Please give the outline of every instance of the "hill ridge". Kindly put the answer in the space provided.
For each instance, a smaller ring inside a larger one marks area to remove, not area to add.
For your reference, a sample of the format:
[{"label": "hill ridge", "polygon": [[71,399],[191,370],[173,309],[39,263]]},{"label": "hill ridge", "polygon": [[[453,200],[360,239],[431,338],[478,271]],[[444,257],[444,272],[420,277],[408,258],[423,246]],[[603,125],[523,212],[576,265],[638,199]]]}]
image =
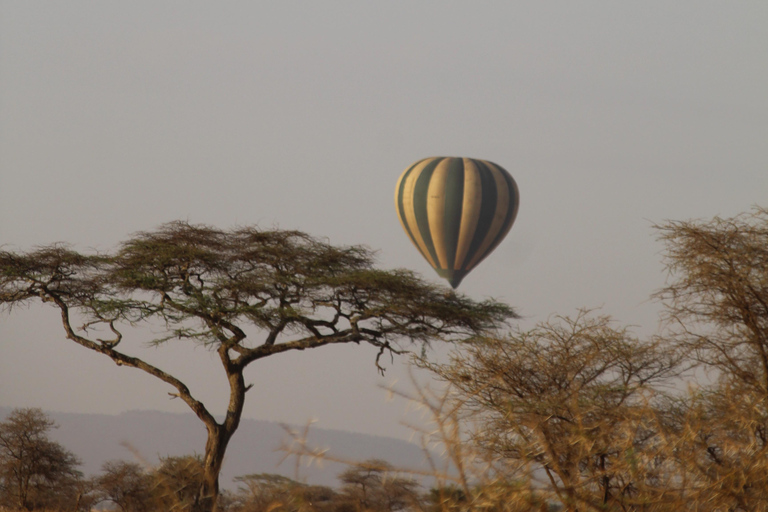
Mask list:
[{"label": "hill ridge", "polygon": [[[108,460],[117,459],[137,461],[130,447],[151,465],[157,464],[160,456],[174,456],[202,453],[205,445],[205,427],[192,413],[180,413],[143,409],[133,409],[117,414],[83,413],[56,411],[45,411],[60,427],[50,432],[50,437],[72,452],[84,462],[80,468],[87,477],[99,473],[102,464]],[[294,478],[295,459],[291,457],[280,463],[286,456],[277,448],[290,437],[278,421],[244,418],[229,445],[220,480],[223,488],[234,488],[233,477],[251,473],[275,473]],[[309,446],[328,449],[330,454],[348,460],[360,461],[372,458],[384,459],[395,466],[424,470],[427,466],[421,447],[414,443],[399,439],[350,431],[310,426],[307,442]],[[299,479],[308,483],[336,487],[339,483],[336,477],[346,467],[338,462],[323,462],[322,466],[301,464]],[[0,405],[0,420],[4,420],[13,408]],[[301,431],[305,426],[287,425]]]}]

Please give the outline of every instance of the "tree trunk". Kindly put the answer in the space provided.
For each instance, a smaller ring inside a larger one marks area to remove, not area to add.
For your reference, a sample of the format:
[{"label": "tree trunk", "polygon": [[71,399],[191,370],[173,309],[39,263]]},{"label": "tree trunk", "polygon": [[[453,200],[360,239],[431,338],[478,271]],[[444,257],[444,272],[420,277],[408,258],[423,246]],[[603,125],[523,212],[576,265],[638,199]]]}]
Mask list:
[{"label": "tree trunk", "polygon": [[203,469],[203,481],[195,503],[192,512],[217,512],[218,508],[219,484],[218,479],[222,466],[227,446],[234,432],[238,428],[244,404],[246,388],[242,372],[242,367],[235,367],[231,365],[225,347],[219,351],[227,371],[230,384],[230,402],[226,418],[222,424],[216,423],[211,415],[207,416],[208,422],[204,418],[208,432]]},{"label": "tree trunk", "polygon": [[231,434],[222,425],[208,426],[208,435],[203,466],[203,476],[202,483],[198,495],[191,512],[217,512],[219,489],[218,477],[223,463],[225,453]]}]

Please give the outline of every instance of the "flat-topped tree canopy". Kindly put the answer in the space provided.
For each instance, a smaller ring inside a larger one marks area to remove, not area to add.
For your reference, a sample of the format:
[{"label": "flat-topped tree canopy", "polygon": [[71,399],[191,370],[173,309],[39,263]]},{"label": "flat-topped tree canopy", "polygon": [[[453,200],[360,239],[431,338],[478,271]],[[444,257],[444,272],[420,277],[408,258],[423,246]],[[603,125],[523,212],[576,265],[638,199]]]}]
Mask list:
[{"label": "flat-topped tree canopy", "polygon": [[[516,316],[511,307],[493,300],[479,302],[426,282],[408,270],[376,269],[372,250],[361,246],[335,246],[299,231],[263,230],[251,226],[226,230],[178,221],[162,225],[156,230],[135,234],[112,253],[89,255],[80,253],[61,243],[22,253],[0,251],[0,303],[6,309],[38,299],[58,307],[66,336],[83,346],[106,355],[119,364],[139,368],[169,384],[207,426],[209,434],[205,457],[206,480],[200,492],[200,510],[212,510],[218,491],[217,479],[227,442],[239,424],[246,390],[242,371],[252,361],[277,353],[343,343],[367,343],[378,348],[377,367],[380,356],[388,351],[399,354],[410,343],[427,344],[433,341],[456,341],[490,332]],[[193,397],[183,382],[147,362],[119,351],[119,345],[130,326],[159,320],[167,327],[154,343],[190,339],[217,351],[230,385],[229,411],[219,424],[204,405]],[[107,340],[90,335],[98,324],[114,333]],[[262,336],[252,340],[245,331],[256,326]],[[74,325],[75,320],[86,319],[82,328]]]}]

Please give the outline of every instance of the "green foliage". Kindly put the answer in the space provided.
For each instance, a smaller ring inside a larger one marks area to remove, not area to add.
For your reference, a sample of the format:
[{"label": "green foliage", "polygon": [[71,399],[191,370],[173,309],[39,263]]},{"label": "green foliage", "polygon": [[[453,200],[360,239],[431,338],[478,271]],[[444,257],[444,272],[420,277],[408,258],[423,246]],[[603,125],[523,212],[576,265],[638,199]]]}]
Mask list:
[{"label": "green foliage", "polygon": [[[425,282],[406,270],[385,271],[375,268],[372,253],[362,246],[336,247],[299,232],[245,228],[226,231],[174,221],[153,232],[140,233],[122,244],[117,253],[94,256],[81,255],[59,244],[23,254],[0,252],[0,303],[8,307],[39,298],[54,302],[58,300],[89,318],[90,322],[108,325],[123,321],[137,322],[156,317],[167,323],[170,335],[159,338],[159,343],[175,338],[190,338],[206,344],[238,343],[244,335],[240,326],[243,321],[267,331],[269,346],[282,334],[298,334],[327,342],[366,341],[382,348],[399,339],[427,342],[436,337],[466,336],[497,327],[514,314],[509,307],[495,301],[476,302]],[[278,349],[250,351],[250,358],[261,357]]]}]

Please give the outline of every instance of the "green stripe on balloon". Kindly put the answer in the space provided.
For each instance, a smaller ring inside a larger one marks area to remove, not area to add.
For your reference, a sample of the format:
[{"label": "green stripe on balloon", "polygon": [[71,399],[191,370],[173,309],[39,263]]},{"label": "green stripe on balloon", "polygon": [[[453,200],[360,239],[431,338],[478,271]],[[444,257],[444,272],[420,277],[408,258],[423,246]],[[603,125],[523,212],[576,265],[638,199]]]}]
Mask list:
[{"label": "green stripe on balloon", "polygon": [[456,269],[455,261],[461,224],[464,195],[464,168],[463,159],[459,158],[451,158],[446,179],[445,200],[445,220],[443,228],[445,235],[446,251],[447,255],[448,269]]},{"label": "green stripe on balloon", "polygon": [[428,251],[435,262],[439,262],[435,249],[429,226],[427,209],[428,189],[434,170],[443,158],[435,158],[426,165],[417,178],[413,193],[414,209],[417,226]]}]

